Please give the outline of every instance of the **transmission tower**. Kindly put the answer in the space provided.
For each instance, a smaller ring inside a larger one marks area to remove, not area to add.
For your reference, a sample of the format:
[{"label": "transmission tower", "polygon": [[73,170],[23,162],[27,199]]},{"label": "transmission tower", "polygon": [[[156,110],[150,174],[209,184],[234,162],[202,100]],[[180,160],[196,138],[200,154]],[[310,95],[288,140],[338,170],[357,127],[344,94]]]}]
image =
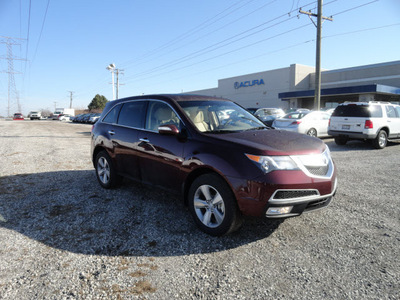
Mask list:
[{"label": "transmission tower", "polygon": [[1,36],[0,35],[1,40],[0,41],[1,44],[5,44],[7,49],[7,54],[5,58],[1,56],[1,59],[6,59],[8,63],[8,67],[7,71],[1,71],[8,74],[8,93],[7,112],[7,116],[11,116],[10,111],[12,107],[12,99],[14,99],[13,103],[15,103],[19,113],[21,110],[21,105],[19,99],[19,94],[16,87],[15,81],[14,74],[22,74],[14,70],[14,60],[25,60],[25,59],[14,57],[12,50],[12,46],[21,45],[14,40],[21,40],[23,39]]}]

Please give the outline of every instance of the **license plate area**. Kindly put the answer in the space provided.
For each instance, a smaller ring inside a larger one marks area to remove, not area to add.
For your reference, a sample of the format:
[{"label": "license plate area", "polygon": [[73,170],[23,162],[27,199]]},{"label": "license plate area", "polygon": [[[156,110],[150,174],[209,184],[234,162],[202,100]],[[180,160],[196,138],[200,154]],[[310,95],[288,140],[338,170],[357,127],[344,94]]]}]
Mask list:
[{"label": "license plate area", "polygon": [[342,125],[342,129],[345,130],[349,130],[350,129],[350,125]]}]

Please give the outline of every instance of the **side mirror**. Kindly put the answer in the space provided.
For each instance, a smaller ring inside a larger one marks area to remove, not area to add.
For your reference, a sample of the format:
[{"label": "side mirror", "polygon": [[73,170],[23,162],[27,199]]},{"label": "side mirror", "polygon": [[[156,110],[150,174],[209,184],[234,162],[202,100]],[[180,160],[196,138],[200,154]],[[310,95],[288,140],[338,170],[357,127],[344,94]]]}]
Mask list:
[{"label": "side mirror", "polygon": [[158,127],[158,131],[160,134],[167,135],[178,135],[180,133],[179,130],[176,125],[169,124],[171,125],[163,125]]}]

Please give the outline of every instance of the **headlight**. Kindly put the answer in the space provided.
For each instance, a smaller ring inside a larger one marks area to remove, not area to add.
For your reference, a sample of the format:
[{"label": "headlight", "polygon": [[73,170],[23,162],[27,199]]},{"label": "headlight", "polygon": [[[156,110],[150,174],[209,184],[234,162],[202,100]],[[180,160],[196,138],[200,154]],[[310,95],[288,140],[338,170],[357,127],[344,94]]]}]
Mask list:
[{"label": "headlight", "polygon": [[299,168],[295,162],[288,156],[259,156],[247,154],[245,155],[251,160],[257,163],[257,165],[261,168],[263,172],[268,173],[275,170],[299,170]]}]

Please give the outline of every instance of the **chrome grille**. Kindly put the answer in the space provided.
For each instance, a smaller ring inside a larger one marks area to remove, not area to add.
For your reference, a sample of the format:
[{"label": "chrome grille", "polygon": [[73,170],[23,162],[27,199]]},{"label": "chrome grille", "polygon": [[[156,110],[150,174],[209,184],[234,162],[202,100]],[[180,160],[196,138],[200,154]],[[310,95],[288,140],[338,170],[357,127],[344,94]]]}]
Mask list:
[{"label": "chrome grille", "polygon": [[327,173],[329,169],[329,165],[325,165],[327,166],[320,166],[316,167],[312,166],[305,166],[308,171],[312,174],[316,176],[325,176]]}]

